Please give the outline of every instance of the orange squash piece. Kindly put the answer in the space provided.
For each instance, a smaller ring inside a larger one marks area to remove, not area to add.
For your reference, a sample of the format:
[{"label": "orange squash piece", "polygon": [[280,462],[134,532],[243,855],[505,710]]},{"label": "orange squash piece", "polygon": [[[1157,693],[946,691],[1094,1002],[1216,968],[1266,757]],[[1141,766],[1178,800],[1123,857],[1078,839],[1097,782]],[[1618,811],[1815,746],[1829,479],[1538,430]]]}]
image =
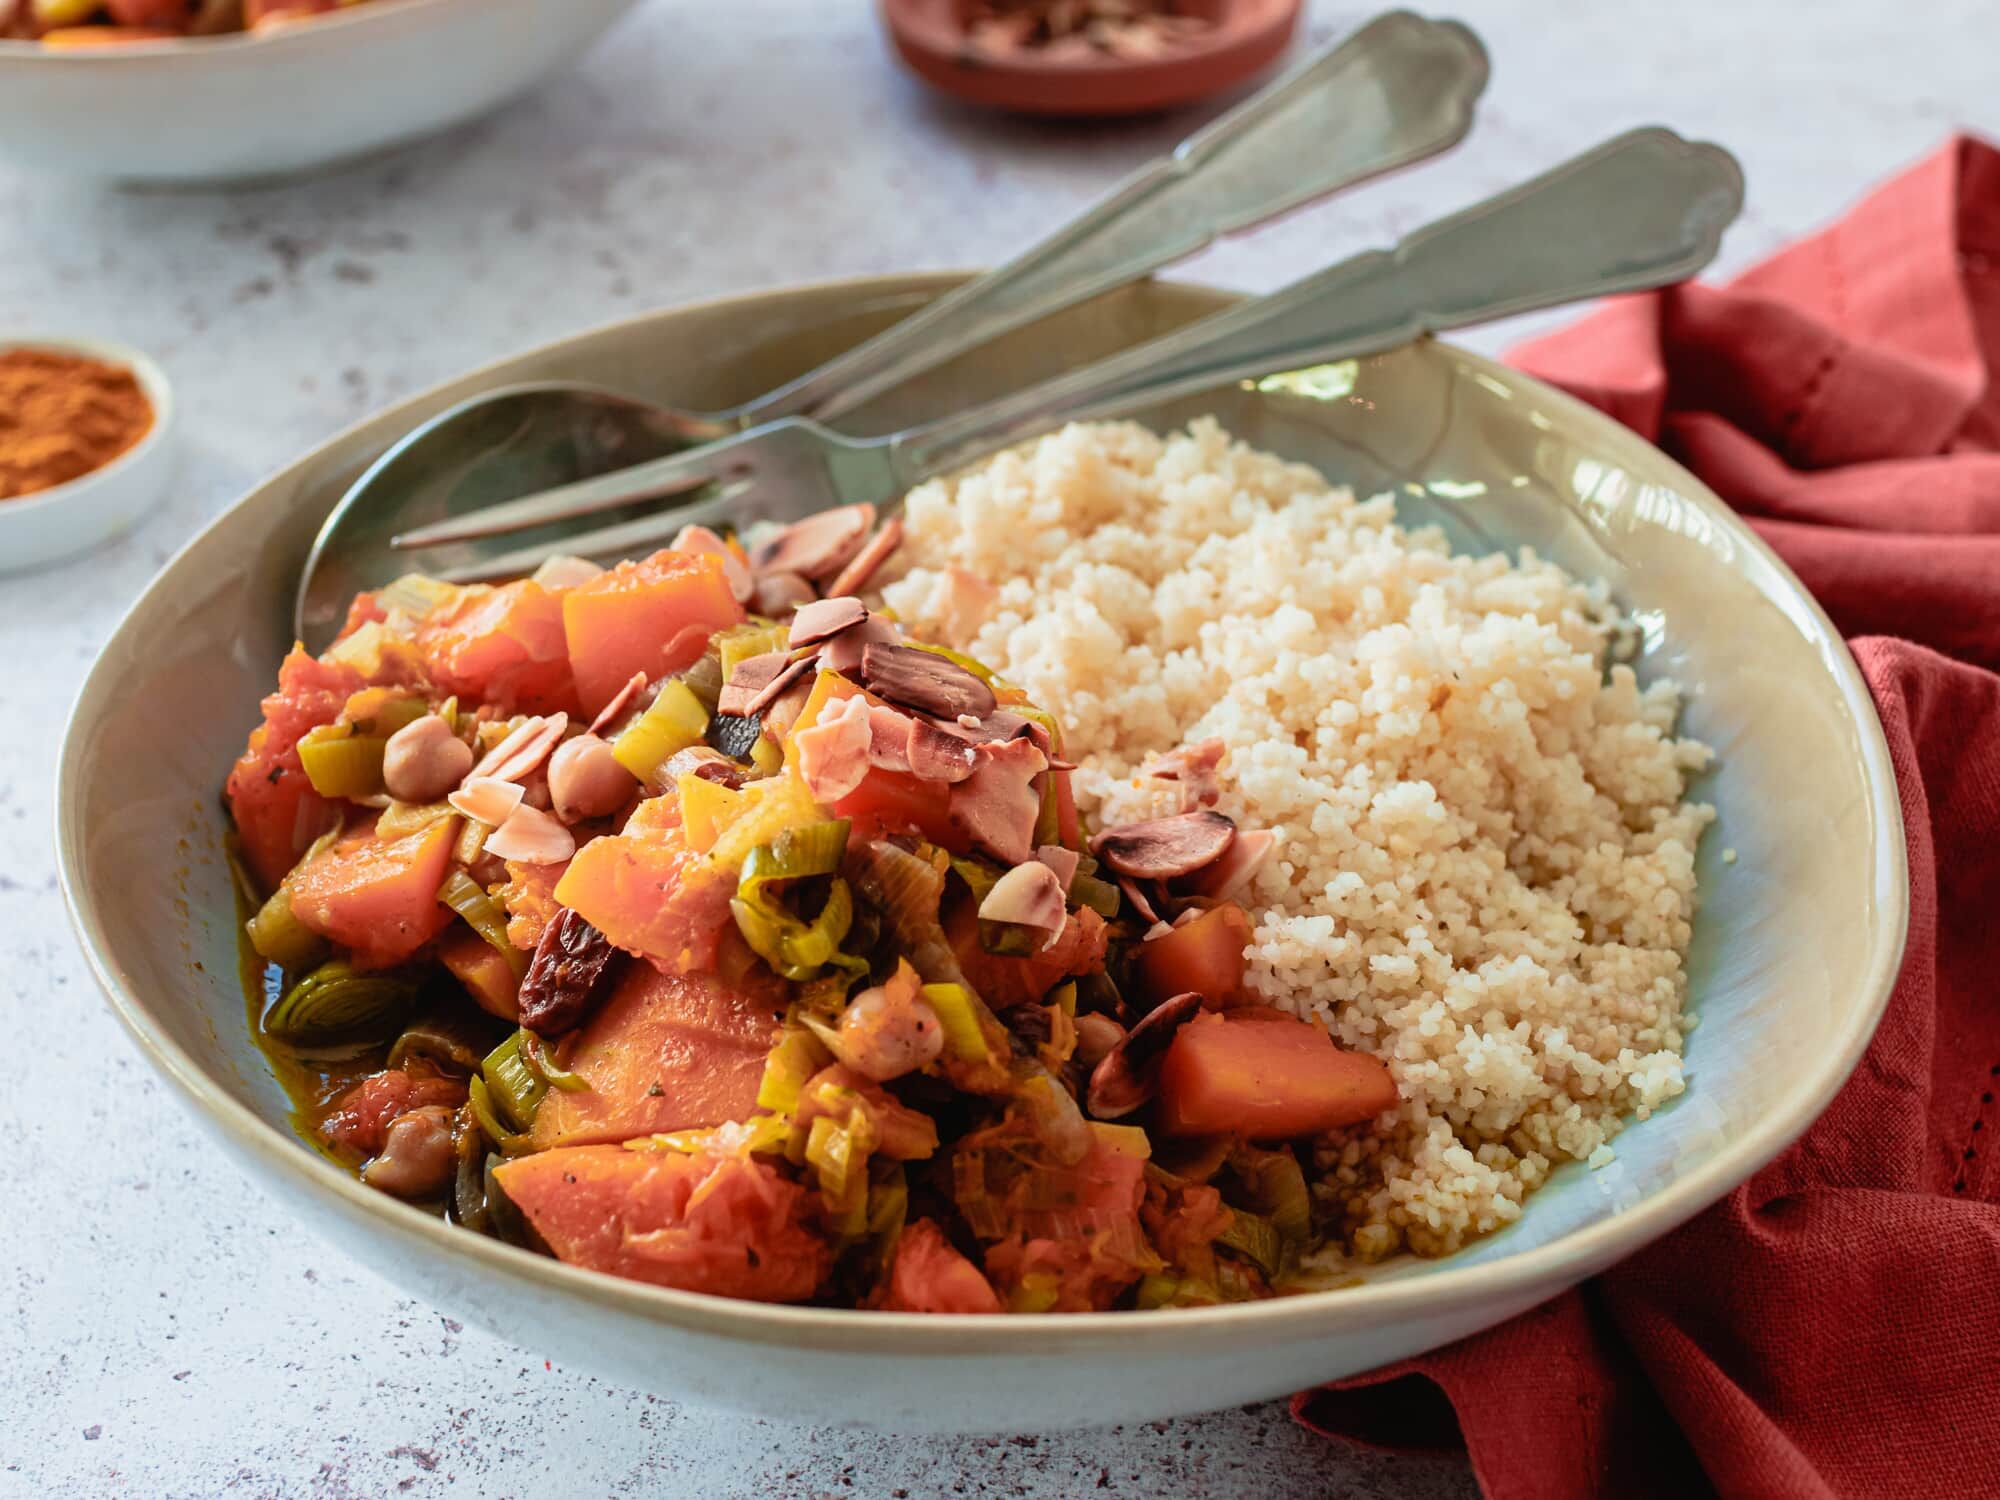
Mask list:
[{"label": "orange squash piece", "polygon": [[648,964],[632,963],[601,1010],[583,1026],[567,1065],[590,1086],[582,1092],[549,1091],[535,1116],[531,1137],[537,1148],[620,1141],[658,1132],[711,1126],[752,1116],[767,1056],[778,1035],[783,999],[768,992],[774,983],[740,989],[710,975],[663,975]]},{"label": "orange squash piece", "polygon": [[500,1186],[558,1258],[568,1263],[663,1286],[741,1299],[789,1303],[811,1296],[831,1266],[831,1246],[810,1226],[811,1202],[805,1190],[762,1160],[603,1146],[553,1150],[502,1162],[495,1170]]},{"label": "orange squash piece", "polygon": [[668,972],[691,973],[713,970],[724,929],[734,930],[728,904],[737,887],[734,873],[715,870],[703,856],[685,846],[674,797],[660,797],[639,804],[620,834],[597,837],[576,853],[554,889],[557,902],[578,912],[615,946],[646,959]]},{"label": "orange squash piece", "polygon": [[492,705],[503,713],[577,712],[579,708],[569,666],[562,596],[529,579],[497,587],[473,586],[423,619],[413,637],[431,677],[446,692]]},{"label": "orange squash piece", "polygon": [[562,616],[569,660],[584,710],[594,716],[637,671],[654,678],[690,665],[706,650],[708,635],[743,621],[746,615],[733,594],[717,557],[664,549],[643,560],[625,562],[562,595]]},{"label": "orange squash piece", "polygon": [[484,1010],[501,1020],[519,1024],[518,992],[520,976],[506,958],[491,943],[467,926],[457,926],[447,930],[438,941],[437,957],[460,982],[474,1001]]},{"label": "orange squash piece", "polygon": [[924,1218],[908,1226],[900,1236],[879,1308],[884,1310],[932,1313],[999,1313],[1005,1310],[989,1282],[973,1263],[951,1246],[934,1222]]},{"label": "orange squash piece", "polygon": [[1254,1141],[1282,1140],[1362,1123],[1395,1105],[1398,1093],[1387,1067],[1376,1057],[1339,1050],[1320,1026],[1303,1020],[1266,1015],[1254,1020],[1202,1011],[1175,1034],[1159,1073],[1158,1123],[1169,1134],[1183,1136],[1233,1134]]},{"label": "orange squash piece", "polygon": [[1253,935],[1253,924],[1241,907],[1225,902],[1160,936],[1143,941],[1136,950],[1135,967],[1145,998],[1155,1005],[1187,992],[1199,993],[1211,1009],[1226,1008],[1242,989],[1246,963],[1245,951]]},{"label": "orange squash piece", "polygon": [[456,828],[455,820],[445,819],[398,840],[380,840],[371,825],[351,831],[299,869],[290,884],[293,915],[305,926],[352,951],[352,961],[360,968],[386,967],[404,961],[439,935],[456,916],[436,898],[448,867]]}]

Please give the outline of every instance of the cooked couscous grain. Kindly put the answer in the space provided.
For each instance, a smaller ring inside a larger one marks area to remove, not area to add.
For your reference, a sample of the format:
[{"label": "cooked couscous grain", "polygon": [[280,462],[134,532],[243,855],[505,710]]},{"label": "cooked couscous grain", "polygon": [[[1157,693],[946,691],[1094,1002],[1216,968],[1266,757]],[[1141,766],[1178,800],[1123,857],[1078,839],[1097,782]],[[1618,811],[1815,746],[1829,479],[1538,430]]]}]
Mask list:
[{"label": "cooked couscous grain", "polygon": [[1389,496],[1362,501],[1310,470],[1234,443],[1212,420],[1166,438],[1130,424],[1079,425],[909,495],[907,545],[884,598],[913,626],[974,653],[1065,720],[1083,810],[1101,823],[1152,815],[1159,789],[1133,773],[1150,754],[1216,736],[1228,745],[1221,809],[1245,828],[1274,827],[1280,842],[1243,899],[1256,920],[1249,981],[1270,1004],[1324,1019],[1339,1044],[1383,1057],[1402,1097],[1393,1117],[1321,1145],[1319,1193],[1353,1257],[1445,1253],[1518,1217],[1524,1197],[1563,1159],[1597,1162],[1620,1127],[1682,1091],[1684,964],[1695,898],[1694,851],[1712,810],[1684,800],[1686,778],[1709,761],[1706,746],[1674,735],[1679,692],[1611,661],[1619,622],[1605,595],[1536,556],[1454,556],[1439,532],[1399,528]]}]

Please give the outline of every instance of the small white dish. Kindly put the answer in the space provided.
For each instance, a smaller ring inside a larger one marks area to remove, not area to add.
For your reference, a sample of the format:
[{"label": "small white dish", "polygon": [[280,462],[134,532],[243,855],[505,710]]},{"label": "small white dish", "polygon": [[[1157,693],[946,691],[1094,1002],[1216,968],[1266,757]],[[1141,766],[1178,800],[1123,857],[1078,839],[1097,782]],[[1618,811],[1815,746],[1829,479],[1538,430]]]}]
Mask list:
[{"label": "small white dish", "polygon": [[356,159],[465,122],[518,95],[582,52],[636,0],[373,0],[308,21],[260,33],[62,49],[25,41],[0,41],[0,161],[17,168],[118,181],[185,184],[269,180]]},{"label": "small white dish", "polygon": [[17,349],[43,349],[80,356],[131,370],[153,410],[153,424],[135,445],[97,470],[52,488],[0,501],[0,575],[27,570],[94,549],[124,534],[159,502],[173,474],[176,455],[176,410],[171,386],[160,366],[138,350],[103,340],[34,335],[0,335],[0,354]]}]

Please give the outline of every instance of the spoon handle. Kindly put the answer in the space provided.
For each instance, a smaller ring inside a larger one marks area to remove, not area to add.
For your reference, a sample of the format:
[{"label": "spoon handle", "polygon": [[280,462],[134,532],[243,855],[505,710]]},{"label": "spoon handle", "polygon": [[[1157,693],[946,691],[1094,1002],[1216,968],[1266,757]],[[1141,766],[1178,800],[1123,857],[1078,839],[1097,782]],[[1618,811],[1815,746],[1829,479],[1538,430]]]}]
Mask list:
[{"label": "spoon handle", "polygon": [[955,467],[1064,421],[1175,399],[1229,382],[1382,352],[1422,336],[1534,310],[1683,280],[1707,265],[1743,202],[1741,169],[1726,151],[1655,128],[1625,133],[1539,177],[1411,234],[1391,249],[1366,252],[1292,285],[1013,396],[891,439],[896,475],[905,484]]},{"label": "spoon handle", "polygon": [[1423,160],[1459,142],[1471,124],[1473,105],[1488,77],[1487,55],[1465,26],[1398,11],[1387,13],[1184,140],[1173,153],[1141,170],[1085,214],[1027,253],[926,306],[875,338],[730,414],[739,427],[797,414],[829,420],[995,336],[1129,282],[1200,249],[1217,237],[1245,228],[1382,173]]}]

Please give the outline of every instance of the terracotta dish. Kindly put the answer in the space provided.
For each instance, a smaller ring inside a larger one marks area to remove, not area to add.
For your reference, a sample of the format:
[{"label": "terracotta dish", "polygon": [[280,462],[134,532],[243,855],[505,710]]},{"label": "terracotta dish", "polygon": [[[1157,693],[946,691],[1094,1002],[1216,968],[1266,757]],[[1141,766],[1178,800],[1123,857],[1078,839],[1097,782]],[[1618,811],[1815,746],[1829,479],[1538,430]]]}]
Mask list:
[{"label": "terracotta dish", "polygon": [[1208,24],[1207,29],[1150,57],[1122,56],[1108,50],[1088,57],[1029,47],[999,52],[975,45],[966,0],[882,0],[883,15],[897,51],[909,68],[937,89],[976,104],[1038,116],[1117,117],[1185,105],[1249,81],[1273,63],[1290,43],[1300,14],[1299,0],[1204,0],[1189,13]]}]

